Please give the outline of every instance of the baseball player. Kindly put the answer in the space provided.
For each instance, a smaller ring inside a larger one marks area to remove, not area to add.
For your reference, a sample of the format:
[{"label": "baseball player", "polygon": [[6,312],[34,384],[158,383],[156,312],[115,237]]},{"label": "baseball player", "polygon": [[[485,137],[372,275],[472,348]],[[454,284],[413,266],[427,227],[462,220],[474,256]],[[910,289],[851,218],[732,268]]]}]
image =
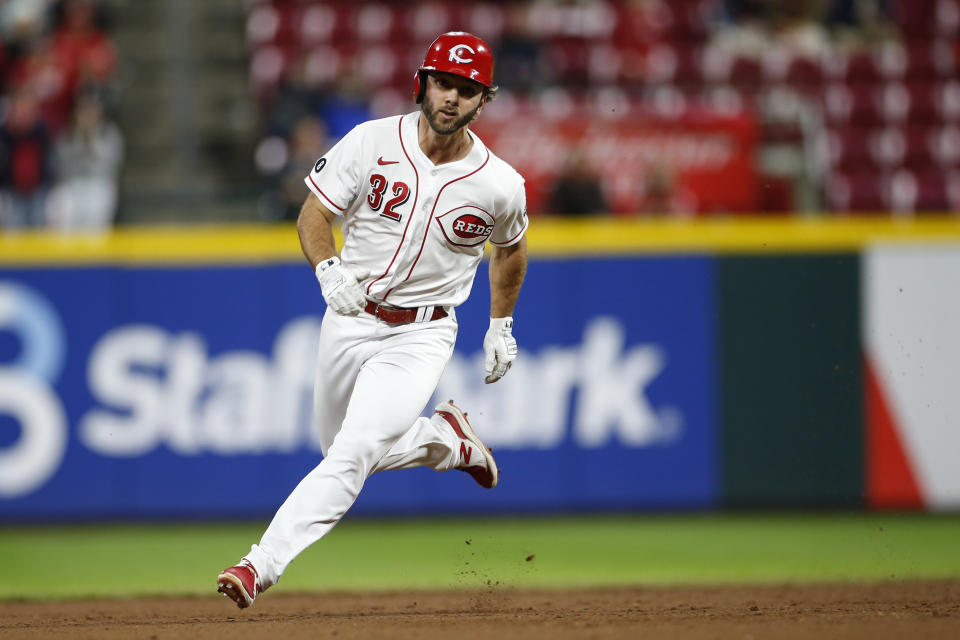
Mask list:
[{"label": "baseball player", "polygon": [[[315,412],[324,459],[299,483],[277,512],[259,543],[237,564],[218,575],[218,589],[242,608],[250,606],[258,595],[278,581],[292,559],[329,532],[353,504],[367,477],[376,472],[425,466],[440,471],[458,469],[469,473],[481,487],[494,488],[499,480],[496,463],[459,408],[451,402],[440,402],[431,417],[421,416],[454,349],[457,332],[455,308],[468,297],[486,242],[490,242],[491,319],[483,341],[487,384],[505,376],[517,354],[512,315],[526,270],[526,201],[523,177],[491,152],[467,127],[495,96],[492,53],[484,40],[465,32],[443,33],[433,42],[414,77],[418,112],[366,122],[353,129],[317,162],[305,179],[310,192],[297,222],[303,252],[315,270],[327,308],[321,327],[315,390]],[[337,256],[331,228],[338,216],[342,220],[343,248]]]}]

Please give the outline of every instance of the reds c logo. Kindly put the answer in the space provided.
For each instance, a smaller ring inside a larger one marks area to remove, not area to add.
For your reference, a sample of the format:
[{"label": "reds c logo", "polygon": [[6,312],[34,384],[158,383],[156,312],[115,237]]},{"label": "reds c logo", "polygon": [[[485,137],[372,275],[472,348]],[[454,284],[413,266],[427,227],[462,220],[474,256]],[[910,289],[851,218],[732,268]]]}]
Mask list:
[{"label": "reds c logo", "polygon": [[473,61],[473,58],[464,58],[462,57],[464,49],[471,54],[476,55],[476,51],[466,44],[457,44],[449,50],[449,61],[459,63],[469,63]]}]

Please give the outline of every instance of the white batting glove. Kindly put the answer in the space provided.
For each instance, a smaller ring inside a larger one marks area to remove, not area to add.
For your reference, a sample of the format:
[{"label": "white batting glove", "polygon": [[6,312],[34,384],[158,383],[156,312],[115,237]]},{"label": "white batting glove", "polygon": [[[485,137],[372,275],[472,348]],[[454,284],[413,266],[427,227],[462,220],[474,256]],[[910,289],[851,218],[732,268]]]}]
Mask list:
[{"label": "white batting glove", "polygon": [[485,355],[485,368],[488,375],[485,378],[485,383],[489,384],[497,381],[504,376],[518,355],[517,343],[512,335],[513,317],[490,318],[490,325],[484,339],[483,344]]},{"label": "white batting glove", "polygon": [[354,316],[362,312],[366,304],[366,300],[360,282],[368,277],[369,273],[356,273],[342,265],[338,257],[334,256],[320,262],[317,266],[315,272],[320,284],[323,297],[329,307],[339,314]]}]

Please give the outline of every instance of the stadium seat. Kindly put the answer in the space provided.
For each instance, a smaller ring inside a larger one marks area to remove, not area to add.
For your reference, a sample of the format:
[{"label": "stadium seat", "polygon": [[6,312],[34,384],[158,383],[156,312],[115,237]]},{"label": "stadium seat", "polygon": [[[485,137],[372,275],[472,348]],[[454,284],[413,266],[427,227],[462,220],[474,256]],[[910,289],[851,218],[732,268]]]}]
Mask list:
[{"label": "stadium seat", "polygon": [[669,36],[672,41],[684,46],[690,46],[705,42],[709,34],[708,27],[708,19],[717,3],[712,0],[676,0],[668,4],[674,16],[669,31]]},{"label": "stadium seat", "polygon": [[390,43],[407,42],[412,38],[407,28],[408,22],[402,12],[401,8],[379,3],[361,5],[353,16],[354,28],[358,40],[362,43]]},{"label": "stadium seat", "polygon": [[701,50],[676,48],[671,46],[662,45],[651,49],[646,58],[646,72],[647,82],[654,84],[673,84],[700,87],[703,82],[703,71],[701,65]]},{"label": "stadium seat", "polygon": [[303,46],[308,49],[322,43],[326,43],[336,40],[353,39],[353,33],[345,10],[341,10],[325,4],[317,3],[305,8],[301,18],[299,39]]},{"label": "stadium seat", "polygon": [[338,78],[346,65],[345,65],[340,53],[336,48],[328,45],[319,45],[308,51],[304,57],[304,77],[312,86],[328,86],[333,84]]},{"label": "stadium seat", "polygon": [[785,78],[786,82],[804,92],[819,91],[822,86],[823,80],[822,63],[818,60],[802,56],[795,56],[790,59]]},{"label": "stadium seat", "polygon": [[500,40],[506,26],[506,17],[504,9],[501,5],[490,2],[483,2],[472,5],[466,16],[468,30],[473,33],[484,34],[485,39],[492,44]]},{"label": "stadium seat", "polygon": [[955,207],[956,201],[951,192],[956,190],[951,187],[949,175],[941,171],[935,171],[914,172],[903,169],[893,173],[890,177],[889,207],[894,215],[901,213],[949,211]]},{"label": "stadium seat", "polygon": [[247,17],[245,34],[248,48],[252,49],[274,43],[279,32],[281,20],[281,15],[278,9],[268,4],[261,4],[252,9]]},{"label": "stadium seat", "polygon": [[931,152],[937,163],[942,167],[946,168],[957,167],[960,163],[960,129],[955,125],[948,125],[943,127],[930,128],[928,131]]},{"label": "stadium seat", "polygon": [[918,3],[914,0],[891,0],[891,12],[895,23],[905,39],[931,39],[936,33],[936,15],[935,6],[938,0],[929,0]]},{"label": "stadium seat", "polygon": [[931,142],[930,128],[920,126],[905,128],[893,127],[877,130],[871,134],[869,148],[874,161],[877,165],[893,169],[906,168],[913,170],[925,170],[933,168],[936,163],[935,151]]},{"label": "stadium seat", "polygon": [[370,86],[388,85],[393,83],[395,70],[397,66],[397,59],[392,48],[385,46],[370,46],[361,47],[356,58],[356,67],[362,79]]},{"label": "stadium seat", "polygon": [[825,89],[822,97],[825,117],[828,123],[835,126],[847,123],[855,123],[859,126],[879,126],[884,123],[886,115],[881,98],[874,87],[868,86],[859,86],[853,87],[842,84],[832,84]]},{"label": "stadium seat", "polygon": [[826,181],[826,196],[828,209],[839,212],[881,213],[887,209],[888,201],[886,194],[886,177],[873,170],[862,170],[853,172],[837,172],[829,174]]},{"label": "stadium seat", "polygon": [[869,130],[858,127],[844,127],[828,130],[825,136],[826,148],[824,149],[829,166],[836,170],[847,172],[867,169],[875,166],[875,155],[871,152],[870,143],[871,138]]},{"label": "stadium seat", "polygon": [[552,71],[555,82],[568,87],[585,87],[589,81],[590,47],[586,40],[570,38],[562,39],[557,38],[551,41],[546,50],[549,67]]},{"label": "stadium seat", "polygon": [[960,83],[953,81],[940,84],[935,91],[934,101],[940,120],[945,123],[952,123],[960,121]]},{"label": "stadium seat", "polygon": [[877,54],[871,51],[860,51],[851,53],[843,52],[834,52],[824,58],[823,67],[824,74],[830,81],[848,84],[877,84],[884,79]]}]

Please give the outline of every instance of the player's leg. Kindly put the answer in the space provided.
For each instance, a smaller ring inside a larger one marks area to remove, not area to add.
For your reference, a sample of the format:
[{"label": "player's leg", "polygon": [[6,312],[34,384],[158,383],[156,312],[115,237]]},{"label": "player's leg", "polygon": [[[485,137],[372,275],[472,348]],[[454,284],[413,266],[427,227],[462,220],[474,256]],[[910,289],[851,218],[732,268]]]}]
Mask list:
[{"label": "player's leg", "polygon": [[321,452],[326,455],[342,425],[358,373],[363,364],[376,348],[376,343],[372,340],[377,330],[377,320],[366,313],[353,318],[331,312],[325,314],[321,327],[318,349],[314,391],[314,416]]},{"label": "player's leg", "polygon": [[323,537],[340,520],[356,499],[365,481],[380,460],[409,430],[431,397],[452,351],[456,333],[455,323],[439,321],[428,326],[383,337],[379,351],[366,360],[356,379],[342,426],[330,446],[323,461],[302,480],[279,509],[259,544],[254,546],[246,557],[256,568],[263,590],[275,583],[292,560],[309,545]]}]

